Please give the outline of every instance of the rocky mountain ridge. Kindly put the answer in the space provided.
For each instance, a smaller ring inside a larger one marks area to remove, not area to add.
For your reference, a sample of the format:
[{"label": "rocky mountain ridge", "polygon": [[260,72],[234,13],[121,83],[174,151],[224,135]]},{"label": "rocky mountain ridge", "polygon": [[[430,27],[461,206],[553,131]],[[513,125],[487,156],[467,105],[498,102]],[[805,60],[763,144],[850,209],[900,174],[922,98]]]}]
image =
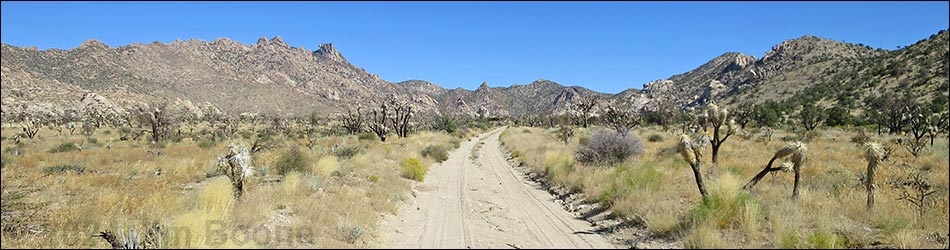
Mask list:
[{"label": "rocky mountain ridge", "polygon": [[878,79],[886,82],[901,79],[926,79],[921,90],[937,91],[946,84],[947,34],[945,30],[895,52],[811,36],[805,36],[778,44],[760,58],[735,52],[727,52],[690,71],[648,83],[641,89],[631,89],[615,94],[599,93],[579,86],[564,86],[543,78],[528,84],[493,88],[484,82],[476,90],[442,88],[437,84],[419,80],[391,83],[350,63],[332,44],[321,44],[316,51],[290,46],[279,36],[269,39],[262,37],[254,44],[243,44],[223,37],[209,42],[196,39],[166,43],[134,44],[113,48],[93,38],[70,50],[52,49],[39,51],[34,47],[19,47],[2,44],[2,81],[0,98],[4,116],[25,112],[54,112],[76,107],[90,92],[108,99],[118,106],[140,103],[185,102],[206,104],[234,114],[250,112],[289,115],[319,114],[331,115],[357,105],[372,106],[388,98],[396,97],[411,102],[419,112],[431,115],[453,114],[474,116],[517,117],[526,114],[563,113],[581,97],[592,97],[601,101],[637,108],[655,109],[660,106],[687,107],[712,102],[737,103],[739,99],[757,101],[780,100],[818,85],[841,82],[842,74],[856,72],[880,75],[881,68],[872,64],[881,61],[913,67]]}]

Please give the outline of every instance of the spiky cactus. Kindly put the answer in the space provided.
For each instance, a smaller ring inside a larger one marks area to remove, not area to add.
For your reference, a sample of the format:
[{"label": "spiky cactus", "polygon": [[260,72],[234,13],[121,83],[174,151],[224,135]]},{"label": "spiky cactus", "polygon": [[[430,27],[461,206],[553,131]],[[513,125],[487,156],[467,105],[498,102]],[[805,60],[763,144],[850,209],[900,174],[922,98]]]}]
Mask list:
[{"label": "spiky cactus", "polygon": [[867,192],[867,208],[872,210],[874,203],[874,191],[876,188],[874,182],[874,172],[880,162],[885,158],[887,153],[880,143],[873,142],[867,142],[863,145],[865,153],[865,157],[868,162],[865,184]]},{"label": "spiky cactus", "polygon": [[701,163],[702,151],[705,147],[706,141],[709,139],[704,136],[695,140],[684,134],[681,134],[677,149],[677,150],[685,160],[689,163],[694,175],[695,180],[700,193],[704,201],[707,199],[708,195],[700,170]]},{"label": "spiky cactus", "polygon": [[254,174],[254,170],[251,164],[251,157],[246,146],[241,145],[229,145],[229,153],[218,158],[218,165],[224,174],[229,177],[234,188],[235,197],[239,197],[242,195],[244,183]]},{"label": "spiky cactus", "polygon": [[[799,141],[790,144],[782,148],[775,153],[766,166],[766,167],[750,180],[743,188],[744,189],[748,190],[752,188],[768,173],[776,171],[789,171],[791,170],[795,172],[794,188],[792,197],[794,198],[798,196],[798,190],[800,178],[800,170],[803,165],[807,148],[805,144]],[[790,157],[791,162],[782,164],[780,167],[772,167],[775,161],[786,157]]]}]

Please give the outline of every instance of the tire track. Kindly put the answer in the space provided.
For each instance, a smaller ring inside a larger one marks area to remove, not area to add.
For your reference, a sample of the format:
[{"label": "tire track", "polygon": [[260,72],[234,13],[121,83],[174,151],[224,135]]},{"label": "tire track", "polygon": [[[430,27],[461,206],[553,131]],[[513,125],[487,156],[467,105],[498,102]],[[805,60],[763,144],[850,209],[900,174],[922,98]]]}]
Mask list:
[{"label": "tire track", "polygon": [[[589,223],[578,219],[554,203],[550,194],[528,184],[525,178],[507,163],[498,141],[502,129],[495,129],[463,143],[443,163],[430,168],[426,181],[418,184],[421,189],[414,206],[401,208],[399,216],[390,216],[383,220],[380,230],[380,246],[386,248],[615,248],[604,236],[588,233],[594,231]],[[475,159],[470,159],[473,149],[483,142]]]}]

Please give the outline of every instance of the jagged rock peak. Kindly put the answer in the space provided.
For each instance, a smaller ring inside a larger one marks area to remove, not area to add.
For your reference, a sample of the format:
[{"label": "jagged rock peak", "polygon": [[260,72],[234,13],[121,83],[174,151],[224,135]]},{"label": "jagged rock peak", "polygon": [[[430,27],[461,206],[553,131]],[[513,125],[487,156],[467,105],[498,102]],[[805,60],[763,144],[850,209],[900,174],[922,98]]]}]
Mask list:
[{"label": "jagged rock peak", "polygon": [[339,51],[337,51],[331,43],[325,43],[319,45],[319,49],[313,53],[316,55],[334,61],[342,62],[346,62],[346,60]]},{"label": "jagged rock peak", "polygon": [[258,45],[264,45],[268,43],[269,42],[267,38],[263,36],[261,36],[256,43]]},{"label": "jagged rock peak", "polygon": [[729,62],[732,67],[737,67],[741,68],[755,63],[756,59],[755,57],[737,52],[727,52],[712,60],[715,61]]},{"label": "jagged rock peak", "polygon": [[283,39],[278,35],[271,39],[271,44],[273,44],[285,47],[289,47],[289,46],[285,41],[284,43]]},{"label": "jagged rock peak", "polygon": [[479,90],[489,90],[490,88],[490,87],[487,82],[488,81],[483,81],[477,89],[476,91]]},{"label": "jagged rock peak", "polygon": [[96,39],[91,39],[83,42],[80,46],[80,48],[108,48],[110,47],[106,44]]}]

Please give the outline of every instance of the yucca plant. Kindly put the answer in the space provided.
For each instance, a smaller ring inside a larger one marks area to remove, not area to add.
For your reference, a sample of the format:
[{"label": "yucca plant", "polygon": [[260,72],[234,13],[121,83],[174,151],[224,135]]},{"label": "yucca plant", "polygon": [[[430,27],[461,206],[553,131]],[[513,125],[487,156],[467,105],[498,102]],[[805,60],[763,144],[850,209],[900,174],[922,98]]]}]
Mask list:
[{"label": "yucca plant", "polygon": [[229,177],[233,185],[236,198],[242,196],[244,183],[254,174],[254,170],[251,164],[251,157],[246,146],[233,144],[229,146],[229,153],[218,158],[218,166],[223,174]]},{"label": "yucca plant", "polygon": [[695,140],[684,134],[681,134],[677,149],[677,150],[685,160],[689,163],[694,175],[695,180],[700,193],[704,201],[709,197],[700,171],[701,163],[702,151],[705,147],[708,138],[704,135]]},{"label": "yucca plant", "polygon": [[880,162],[884,160],[887,155],[887,151],[883,148],[881,144],[874,142],[867,142],[863,145],[865,153],[865,157],[868,162],[865,184],[867,193],[867,209],[873,209],[874,201],[874,191],[876,188],[874,182],[874,172]]},{"label": "yucca plant", "polygon": [[[807,148],[805,144],[799,141],[797,142],[793,142],[777,151],[770,160],[764,169],[751,179],[742,189],[748,190],[752,189],[766,174],[776,171],[795,171],[795,176],[793,192],[792,198],[796,198],[798,194],[800,178],[800,170],[803,165]],[[790,156],[791,162],[784,163],[779,167],[772,167],[775,161]]]}]

